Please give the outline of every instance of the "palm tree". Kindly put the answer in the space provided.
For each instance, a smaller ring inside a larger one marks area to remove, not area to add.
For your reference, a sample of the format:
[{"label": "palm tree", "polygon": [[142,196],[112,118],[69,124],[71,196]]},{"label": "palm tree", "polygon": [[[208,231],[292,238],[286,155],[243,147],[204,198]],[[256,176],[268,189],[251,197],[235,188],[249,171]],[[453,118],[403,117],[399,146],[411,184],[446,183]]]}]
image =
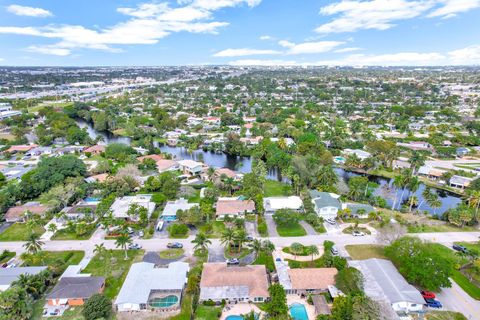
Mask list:
[{"label": "palm tree", "polygon": [[428,199],[432,197],[432,195],[430,187],[426,186],[422,193],[422,199],[419,204],[417,208],[417,210],[420,210],[421,205],[425,202],[428,202]]},{"label": "palm tree", "polygon": [[418,205],[418,200],[417,196],[413,195],[411,197],[410,195],[409,202],[410,206],[409,207],[409,212],[413,212],[412,211],[413,206]]},{"label": "palm tree", "polygon": [[94,248],[93,252],[100,255],[104,253],[106,249],[104,245],[104,243],[100,243],[102,244],[95,244],[95,248]]},{"label": "palm tree", "polygon": [[338,177],[335,171],[334,170],[332,165],[324,165],[318,169],[317,176],[317,180],[320,185],[326,186],[331,185],[335,185],[338,181]]},{"label": "palm tree", "polygon": [[56,233],[57,229],[58,229],[56,224],[52,223],[50,224],[49,224],[47,228],[49,232],[53,233],[54,234]]},{"label": "palm tree", "polygon": [[261,241],[262,240],[254,239],[249,245],[249,246],[255,253],[255,255],[258,255],[258,251],[259,252],[263,249],[263,245]]},{"label": "palm tree", "polygon": [[314,255],[318,255],[319,254],[319,250],[317,246],[315,245],[311,245],[307,247],[307,250],[308,252],[311,256],[311,261],[313,261],[313,259]]},{"label": "palm tree", "polygon": [[210,246],[211,244],[211,242],[203,232],[201,232],[196,235],[194,240],[190,241],[195,244],[194,249],[195,250],[200,250],[204,252],[207,250],[209,244]]},{"label": "palm tree", "polygon": [[128,233],[121,233],[116,239],[115,243],[116,247],[121,247],[125,252],[125,260],[129,259],[128,258],[127,251],[128,245],[132,243],[132,241]]},{"label": "palm tree", "polygon": [[30,233],[28,236],[26,243],[23,245],[28,253],[32,254],[36,254],[37,252],[41,251],[42,247],[45,243],[38,239],[40,239],[39,235],[35,233]]},{"label": "palm tree", "polygon": [[[415,194],[415,192],[419,189],[420,183],[418,178],[416,177],[412,177],[409,179],[408,188],[410,190],[410,194]],[[414,203],[412,203],[412,200],[416,199],[418,205],[418,198],[414,195],[409,196],[410,204],[409,210],[411,213]]]},{"label": "palm tree", "polygon": [[480,207],[480,190],[471,190],[467,192],[467,198],[468,204],[470,207],[475,209],[475,213],[474,220],[477,221],[478,212]]},{"label": "palm tree", "polygon": [[421,153],[417,151],[413,151],[412,154],[412,155],[409,160],[411,165],[410,167],[412,170],[412,176],[414,175],[416,170],[423,165],[424,165],[425,161],[425,156]]},{"label": "palm tree", "polygon": [[241,315],[242,319],[247,320],[257,320],[257,316],[253,310],[249,312],[249,313]]},{"label": "palm tree", "polygon": [[239,229],[241,230],[237,230],[234,235],[234,240],[238,246],[238,252],[241,252],[242,246],[244,243],[248,241],[247,238],[248,234],[247,233],[244,229]]},{"label": "palm tree", "polygon": [[434,215],[436,215],[436,209],[440,207],[441,207],[442,203],[440,199],[439,198],[438,194],[435,192],[436,193],[431,193],[431,197],[426,200],[430,207],[434,209]]},{"label": "palm tree", "polygon": [[207,171],[207,176],[209,181],[212,181],[216,170],[214,169],[216,168],[210,167],[209,167]]},{"label": "palm tree", "polygon": [[275,250],[275,245],[269,240],[264,240],[262,244],[262,249],[265,253],[270,254]]},{"label": "palm tree", "polygon": [[302,253],[303,251],[303,245],[297,242],[295,242],[290,245],[290,250],[294,255],[296,261],[296,259],[298,254]]},{"label": "palm tree", "polygon": [[221,244],[228,246],[229,252],[231,252],[231,244],[233,241],[235,237],[235,233],[233,229],[231,228],[227,228],[222,232],[221,239]]}]

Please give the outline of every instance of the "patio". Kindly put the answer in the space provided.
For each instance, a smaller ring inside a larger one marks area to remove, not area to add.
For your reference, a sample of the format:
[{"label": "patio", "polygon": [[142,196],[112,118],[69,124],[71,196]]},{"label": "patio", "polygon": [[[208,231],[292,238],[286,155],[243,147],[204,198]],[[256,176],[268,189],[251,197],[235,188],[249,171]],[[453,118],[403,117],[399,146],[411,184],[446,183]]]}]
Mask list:
[{"label": "patio", "polygon": [[222,316],[221,314],[220,320],[225,320],[228,316],[235,315],[240,315],[247,314],[253,311],[256,313],[262,313],[258,307],[254,304],[244,303],[239,303],[237,304],[230,304],[232,305],[227,304],[222,311]]},{"label": "patio", "polygon": [[297,303],[302,304],[304,305],[308,315],[308,320],[312,320],[316,319],[315,310],[314,306],[309,304],[308,304],[307,300],[302,298],[295,294],[288,294],[287,297],[287,305],[290,306],[293,304]]}]

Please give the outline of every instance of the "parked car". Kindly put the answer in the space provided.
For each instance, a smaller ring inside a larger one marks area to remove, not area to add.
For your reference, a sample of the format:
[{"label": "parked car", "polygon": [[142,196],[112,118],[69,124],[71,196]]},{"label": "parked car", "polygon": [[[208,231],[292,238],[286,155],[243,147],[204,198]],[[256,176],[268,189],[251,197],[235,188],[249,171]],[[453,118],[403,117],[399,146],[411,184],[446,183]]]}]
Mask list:
[{"label": "parked car", "polygon": [[336,223],[335,219],[325,219],[326,222],[332,225],[335,225]]},{"label": "parked car", "polygon": [[452,248],[457,251],[465,253],[468,251],[467,248],[461,245],[453,244]]},{"label": "parked car", "polygon": [[421,291],[421,295],[422,295],[424,299],[435,299],[436,296],[435,293],[428,291]]},{"label": "parked car", "polygon": [[365,233],[357,230],[354,230],[352,233],[353,236],[365,236]]},{"label": "parked car", "polygon": [[438,309],[443,307],[441,303],[440,302],[440,301],[432,299],[425,299],[426,303],[425,306],[432,308],[438,308]]},{"label": "parked car", "polygon": [[134,229],[130,227],[128,227],[127,230],[128,233],[130,234],[134,233]]},{"label": "parked car", "polygon": [[248,241],[253,241],[254,240],[253,236],[247,236],[246,239]]},{"label": "parked car", "polygon": [[183,244],[182,244],[178,242],[173,242],[175,243],[169,243],[167,244],[167,248],[173,249],[174,248],[183,248]]},{"label": "parked car", "polygon": [[229,259],[226,261],[227,265],[238,265],[240,263],[238,259],[234,258],[233,259]]},{"label": "parked car", "polygon": [[139,231],[139,237],[144,237],[144,233],[141,229],[141,231]]},{"label": "parked car", "polygon": [[131,244],[127,247],[132,250],[137,250],[142,248],[142,246],[138,244]]},{"label": "parked car", "polygon": [[338,249],[334,246],[332,246],[331,250],[331,254],[334,256],[338,256],[339,254]]}]

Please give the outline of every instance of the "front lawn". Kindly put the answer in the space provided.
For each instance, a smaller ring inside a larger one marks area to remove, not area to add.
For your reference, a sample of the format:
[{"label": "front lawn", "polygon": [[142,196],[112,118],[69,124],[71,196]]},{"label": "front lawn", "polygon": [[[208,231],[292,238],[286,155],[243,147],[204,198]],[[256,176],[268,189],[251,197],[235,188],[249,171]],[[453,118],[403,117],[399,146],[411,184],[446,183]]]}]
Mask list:
[{"label": "front lawn", "polygon": [[22,259],[24,262],[23,266],[45,266],[43,265],[52,266],[56,266],[58,261],[62,261],[65,265],[65,269],[69,265],[75,265],[79,263],[83,258],[86,252],[82,251],[41,251],[35,254],[22,254]]},{"label": "front lawn", "polygon": [[106,278],[106,282],[104,294],[110,299],[114,299],[117,295],[123,283],[132,263],[136,262],[140,262],[144,252],[143,250],[127,250],[128,260],[123,259],[125,255],[124,250],[108,250],[102,254],[96,254],[87,266],[83,271],[85,273],[90,273],[95,276],[103,276]]},{"label": "front lawn", "polygon": [[198,227],[199,231],[202,232],[208,236],[208,238],[220,238],[222,234],[226,229],[225,225],[223,221],[212,221],[214,222],[210,222],[210,224],[205,224]]},{"label": "front lawn", "polygon": [[289,247],[285,247],[281,250],[284,252],[292,255],[301,256],[308,256],[310,255],[308,246],[303,246],[302,248],[302,252],[295,254],[291,252],[291,248]]},{"label": "front lawn", "polygon": [[169,249],[159,252],[159,254],[160,258],[165,259],[175,259],[179,258],[184,255],[184,250],[180,248],[172,248],[174,249]]},{"label": "front lawn", "polygon": [[407,227],[408,232],[411,233],[417,233],[440,232],[469,232],[476,231],[478,230],[473,227],[469,226],[465,226],[462,228],[457,227],[453,225],[447,224],[432,225],[424,224],[409,224]]},{"label": "front lawn", "polygon": [[262,251],[258,253],[256,259],[253,263],[253,265],[265,265],[267,270],[270,272],[271,272],[275,271],[275,266],[273,258],[271,254],[268,254]]},{"label": "front lawn", "polygon": [[355,231],[359,231],[369,235],[372,233],[366,228],[360,227],[354,228],[354,226],[350,226],[342,230],[342,233],[347,234],[352,234],[354,230]]},{"label": "front lawn", "polygon": [[[30,231],[26,223],[21,223],[17,222],[12,225],[8,228],[2,233],[0,235],[0,241],[26,241]],[[45,231],[45,230],[42,225],[38,225],[33,228],[33,232],[39,235],[42,235]]]},{"label": "front lawn", "polygon": [[458,312],[446,311],[429,311],[429,312],[425,314],[425,319],[428,320],[467,320],[467,318],[462,314]]},{"label": "front lawn", "polygon": [[16,255],[16,254],[17,253],[6,250],[3,250],[1,254],[0,255],[0,264],[7,262]]},{"label": "front lawn", "polygon": [[76,230],[71,230],[68,228],[57,230],[51,239],[54,240],[86,240],[90,239],[90,238],[96,229],[94,224],[90,227],[88,227],[87,232],[83,235],[79,235],[74,231]]},{"label": "front lawn", "polygon": [[292,189],[290,185],[285,183],[274,180],[269,180],[267,179],[264,186],[264,197],[284,196],[288,196],[292,194]]},{"label": "front lawn", "polygon": [[384,254],[384,247],[380,245],[362,244],[360,245],[346,245],[345,247],[347,251],[353,260],[364,260],[372,258],[388,259]]},{"label": "front lawn", "polygon": [[277,225],[277,231],[279,235],[279,236],[286,237],[295,237],[304,236],[307,234],[303,227],[297,222],[298,223],[286,225]]},{"label": "front lawn", "polygon": [[222,312],[222,308],[213,306],[198,305],[195,315],[195,320],[210,320],[219,319],[221,315]]},{"label": "front lawn", "polygon": [[225,258],[230,259],[235,258],[240,259],[245,257],[249,254],[250,254],[252,250],[246,247],[242,247],[242,248],[239,253],[238,250],[238,249],[234,247],[232,247],[231,250],[225,248],[224,253]]}]

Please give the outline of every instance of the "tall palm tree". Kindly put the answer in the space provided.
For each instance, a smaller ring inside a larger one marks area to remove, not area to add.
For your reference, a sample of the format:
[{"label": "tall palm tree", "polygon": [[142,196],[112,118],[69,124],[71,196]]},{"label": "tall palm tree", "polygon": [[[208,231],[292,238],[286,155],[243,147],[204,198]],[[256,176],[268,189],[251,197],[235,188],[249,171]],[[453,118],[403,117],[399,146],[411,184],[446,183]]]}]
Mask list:
[{"label": "tall palm tree", "polygon": [[307,250],[311,256],[311,261],[313,261],[313,258],[314,256],[319,254],[319,250],[317,246],[315,245],[311,245],[307,247]]},{"label": "tall palm tree", "polygon": [[262,250],[268,254],[271,254],[275,249],[275,245],[269,240],[264,240],[262,244]]},{"label": "tall palm tree", "polygon": [[102,244],[95,244],[95,246],[93,252],[100,255],[104,253],[106,249],[104,243],[100,243]]},{"label": "tall palm tree", "polygon": [[57,229],[58,229],[56,224],[52,223],[48,225],[47,229],[48,231],[54,233],[52,234],[56,233]]},{"label": "tall palm tree", "polygon": [[432,193],[429,199],[426,200],[428,203],[430,207],[434,209],[434,215],[436,215],[436,209],[440,207],[441,207],[442,203],[437,193],[435,192],[436,193]]},{"label": "tall palm tree", "polygon": [[255,253],[255,255],[259,255],[257,254],[263,249],[263,245],[261,241],[262,240],[255,239],[251,242],[250,242],[249,246]]},{"label": "tall palm tree", "polygon": [[125,260],[129,259],[128,258],[127,250],[128,246],[128,245],[132,243],[132,239],[131,239],[129,234],[127,233],[121,233],[116,239],[115,243],[116,247],[120,247],[124,250],[125,254]]},{"label": "tall palm tree", "polygon": [[209,167],[207,171],[207,176],[209,181],[213,181],[213,177],[215,173],[215,168],[211,167]]},{"label": "tall palm tree", "polygon": [[338,181],[338,177],[335,171],[334,170],[332,165],[324,165],[319,168],[317,172],[317,180],[320,185],[335,185]]},{"label": "tall palm tree", "polygon": [[248,241],[247,238],[248,234],[247,233],[244,229],[239,229],[241,230],[237,230],[234,235],[234,240],[235,242],[238,246],[238,252],[241,252],[242,247],[244,243]]},{"label": "tall palm tree", "polygon": [[467,198],[468,204],[470,207],[475,209],[475,213],[474,220],[477,221],[478,213],[480,206],[480,190],[471,190],[467,192]]},{"label": "tall palm tree", "polygon": [[421,210],[420,209],[422,205],[422,204],[428,201],[428,199],[432,197],[432,193],[430,187],[426,186],[422,193],[422,199],[419,204],[417,208],[417,210]]},{"label": "tall palm tree", "polygon": [[235,233],[233,229],[231,228],[227,228],[222,232],[221,239],[221,244],[228,246],[229,252],[231,252],[231,245],[234,240],[235,236]]},{"label": "tall palm tree", "polygon": [[28,253],[32,254],[36,254],[37,252],[41,251],[42,247],[45,244],[40,239],[39,235],[35,233],[30,233],[28,236],[26,243],[23,245]]},{"label": "tall palm tree", "polygon": [[411,165],[410,166],[411,170],[412,168],[412,176],[415,174],[416,170],[422,166],[425,162],[425,156],[421,153],[417,151],[413,151],[411,156],[409,160]]},{"label": "tall palm tree", "polygon": [[208,249],[208,245],[211,245],[211,242],[203,232],[201,232],[196,235],[194,240],[190,241],[195,244],[194,249],[195,250],[201,250],[204,252]]},{"label": "tall palm tree", "polygon": [[247,320],[257,320],[257,316],[253,310],[249,312],[249,313],[241,315],[242,319]]}]

